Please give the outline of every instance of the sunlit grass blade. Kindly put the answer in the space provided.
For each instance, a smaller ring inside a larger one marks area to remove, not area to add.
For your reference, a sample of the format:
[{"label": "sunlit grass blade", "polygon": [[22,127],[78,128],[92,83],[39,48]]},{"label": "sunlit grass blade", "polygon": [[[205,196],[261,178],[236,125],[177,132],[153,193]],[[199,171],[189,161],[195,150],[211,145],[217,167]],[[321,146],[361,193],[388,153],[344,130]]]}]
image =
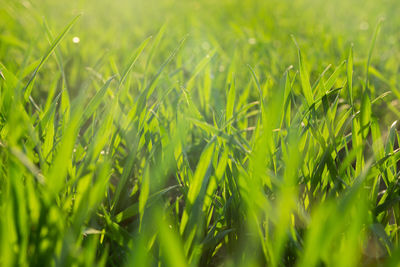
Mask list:
[{"label": "sunlit grass blade", "polygon": [[349,102],[351,106],[352,109],[354,109],[353,104],[353,45],[351,45],[348,56],[347,65],[347,82],[348,94]]},{"label": "sunlit grass blade", "polygon": [[121,87],[124,83],[127,77],[127,76],[134,66],[139,57],[145,48],[152,37],[149,37],[143,41],[140,46],[136,49],[131,58],[129,63],[123,72],[121,76],[121,78],[119,82],[119,87]]},{"label": "sunlit grass blade", "polygon": [[64,29],[55,39],[45,54],[42,58],[40,62],[32,74],[28,82],[25,86],[22,91],[24,94],[25,101],[27,101],[30,96],[32,88],[31,85],[37,75],[37,74],[43,65],[47,60],[65,36],[76,22],[79,18],[82,15],[77,15]]},{"label": "sunlit grass blade", "polygon": [[382,24],[382,20],[379,20],[375,28],[372,38],[368,54],[368,57],[366,67],[366,77],[365,84],[367,91],[371,94],[369,87],[369,69],[372,57],[372,54],[375,47],[376,40]]},{"label": "sunlit grass blade", "polygon": [[302,54],[299,46],[293,35],[292,34],[292,38],[297,48],[298,52],[298,60],[300,76],[302,90],[307,102],[308,106],[311,106],[313,102],[313,94],[312,89],[310,83],[308,70],[306,68]]}]

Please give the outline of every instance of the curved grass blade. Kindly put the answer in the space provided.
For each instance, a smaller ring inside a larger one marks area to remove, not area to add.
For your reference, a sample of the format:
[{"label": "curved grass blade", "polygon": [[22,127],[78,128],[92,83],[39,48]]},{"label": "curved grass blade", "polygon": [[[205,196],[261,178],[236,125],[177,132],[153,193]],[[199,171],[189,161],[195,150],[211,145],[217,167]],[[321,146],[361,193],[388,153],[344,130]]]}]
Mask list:
[{"label": "curved grass blade", "polygon": [[348,92],[349,102],[353,110],[353,86],[352,88],[353,80],[353,45],[351,45],[347,62],[347,74]]},{"label": "curved grass blade", "polygon": [[367,63],[366,68],[366,78],[365,85],[367,90],[370,94],[369,87],[368,83],[369,81],[369,68],[371,60],[377,37],[378,34],[380,30],[382,22],[382,20],[379,20],[374,32],[369,50]]},{"label": "curved grass blade", "polygon": [[306,69],[302,54],[299,46],[293,35],[291,36],[298,50],[299,69],[300,73],[301,86],[303,90],[303,93],[306,99],[308,106],[311,106],[313,103],[313,94],[312,89],[310,84],[309,75],[307,69]]},{"label": "curved grass blade", "polygon": [[69,23],[53,42],[49,49],[48,49],[46,53],[41,60],[39,64],[34,71],[31,76],[28,82],[24,88],[23,91],[25,100],[28,101],[32,88],[30,86],[34,80],[37,74],[43,65],[47,60],[62,40],[79,18],[82,15],[78,15]]},{"label": "curved grass blade", "polygon": [[85,122],[89,117],[93,115],[93,114],[100,104],[102,100],[103,100],[108,88],[109,88],[111,82],[114,78],[115,76],[111,77],[110,77],[103,86],[95,95],[90,101],[85,110],[82,117],[82,122]]},{"label": "curved grass blade", "polygon": [[127,76],[132,69],[136,62],[139,57],[147,45],[149,41],[152,37],[150,36],[142,42],[140,46],[136,49],[128,65],[125,69],[121,77],[119,84],[119,88],[122,86],[125,81],[127,77]]}]

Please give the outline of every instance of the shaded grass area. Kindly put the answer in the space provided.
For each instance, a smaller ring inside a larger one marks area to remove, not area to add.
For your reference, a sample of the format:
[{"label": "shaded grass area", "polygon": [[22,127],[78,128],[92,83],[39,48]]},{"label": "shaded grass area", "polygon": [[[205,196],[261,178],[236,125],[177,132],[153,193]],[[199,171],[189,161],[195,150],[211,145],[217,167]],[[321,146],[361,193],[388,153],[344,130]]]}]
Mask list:
[{"label": "shaded grass area", "polygon": [[169,0],[129,1],[125,0],[107,1],[0,1],[0,211],[0,265],[125,266],[396,266],[399,260],[399,145],[398,124],[400,92],[397,87],[400,53],[397,30],[400,22],[396,17],[400,7],[396,1],[337,1],[332,3],[314,0],[278,1],[185,1]]}]

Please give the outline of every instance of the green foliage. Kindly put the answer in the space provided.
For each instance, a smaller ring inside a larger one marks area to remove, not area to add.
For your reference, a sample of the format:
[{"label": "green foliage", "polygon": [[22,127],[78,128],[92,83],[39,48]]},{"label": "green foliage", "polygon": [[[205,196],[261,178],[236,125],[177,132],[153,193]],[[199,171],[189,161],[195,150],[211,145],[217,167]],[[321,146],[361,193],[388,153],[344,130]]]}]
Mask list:
[{"label": "green foliage", "polygon": [[396,0],[376,1],[256,0],[240,1],[120,0],[112,2],[102,1],[0,0],[0,214],[0,266],[346,266],[398,266],[400,254],[399,238],[400,202],[399,172],[400,162],[399,137],[400,94],[397,85],[400,57],[397,32],[400,22],[397,17],[400,7]]}]

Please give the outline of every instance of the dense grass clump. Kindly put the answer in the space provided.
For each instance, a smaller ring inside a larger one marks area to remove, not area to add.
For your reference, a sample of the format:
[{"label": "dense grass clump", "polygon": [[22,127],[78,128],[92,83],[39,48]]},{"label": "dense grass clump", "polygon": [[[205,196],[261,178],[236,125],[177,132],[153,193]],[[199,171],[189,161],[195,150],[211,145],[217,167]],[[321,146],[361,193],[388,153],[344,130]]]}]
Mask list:
[{"label": "dense grass clump", "polygon": [[49,0],[0,0],[0,266],[362,266],[398,266],[400,261],[399,231],[400,227],[399,140],[400,93],[398,86],[400,51],[398,31],[400,6],[396,0],[376,1],[346,0],[329,1],[309,0],[219,0],[186,1],[174,0],[57,1]]}]

